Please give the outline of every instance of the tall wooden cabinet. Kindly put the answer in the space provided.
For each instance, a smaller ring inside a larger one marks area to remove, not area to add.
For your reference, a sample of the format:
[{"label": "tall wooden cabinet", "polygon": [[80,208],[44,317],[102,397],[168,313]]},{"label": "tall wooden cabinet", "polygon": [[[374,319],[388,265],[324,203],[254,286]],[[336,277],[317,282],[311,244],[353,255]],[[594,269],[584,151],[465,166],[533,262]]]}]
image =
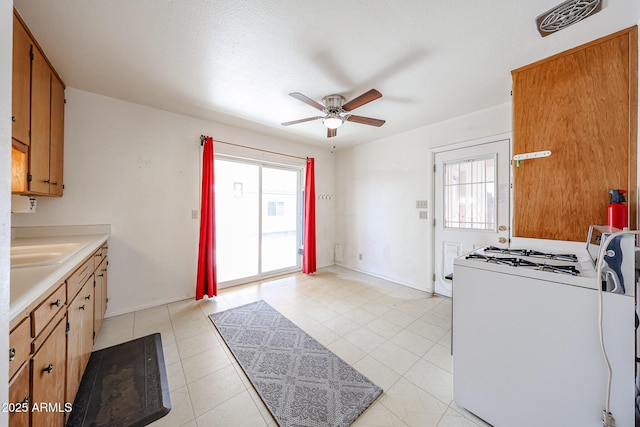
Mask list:
[{"label": "tall wooden cabinet", "polygon": [[628,200],[630,227],[635,228],[638,103],[638,42],[637,27],[633,27],[513,71],[513,155],[549,150],[553,153],[548,157],[513,163],[514,226],[513,235],[519,237],[580,241],[584,241],[590,224],[607,224],[606,208],[609,202],[609,189],[624,189],[628,191]]},{"label": "tall wooden cabinet", "polygon": [[51,196],[62,196],[63,186],[64,114],[64,85],[24,23],[14,9],[12,129],[12,193]]}]

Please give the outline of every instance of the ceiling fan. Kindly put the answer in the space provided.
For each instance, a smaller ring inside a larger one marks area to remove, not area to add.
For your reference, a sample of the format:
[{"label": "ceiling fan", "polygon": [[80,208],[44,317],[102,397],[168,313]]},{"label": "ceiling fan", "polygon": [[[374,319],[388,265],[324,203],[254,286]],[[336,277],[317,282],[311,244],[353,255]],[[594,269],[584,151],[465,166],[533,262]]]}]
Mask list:
[{"label": "ceiling fan", "polygon": [[377,89],[372,89],[365,93],[348,102],[343,96],[335,94],[326,96],[322,98],[322,104],[319,103],[301,93],[297,92],[290,93],[289,95],[323,112],[325,116],[317,116],[281,123],[283,126],[287,126],[314,120],[322,120],[323,124],[327,127],[327,137],[330,138],[337,135],[337,128],[347,121],[380,127],[386,122],[383,120],[344,113],[348,112],[383,96]]}]

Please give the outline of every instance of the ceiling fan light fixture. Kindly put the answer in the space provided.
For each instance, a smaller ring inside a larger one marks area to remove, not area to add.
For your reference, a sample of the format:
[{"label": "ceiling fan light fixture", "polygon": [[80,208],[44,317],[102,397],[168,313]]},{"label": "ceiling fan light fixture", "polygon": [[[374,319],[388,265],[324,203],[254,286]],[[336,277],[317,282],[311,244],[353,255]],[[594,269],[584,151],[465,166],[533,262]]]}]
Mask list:
[{"label": "ceiling fan light fixture", "polygon": [[343,118],[336,114],[330,114],[323,118],[323,124],[329,129],[336,129],[340,127],[343,123]]}]

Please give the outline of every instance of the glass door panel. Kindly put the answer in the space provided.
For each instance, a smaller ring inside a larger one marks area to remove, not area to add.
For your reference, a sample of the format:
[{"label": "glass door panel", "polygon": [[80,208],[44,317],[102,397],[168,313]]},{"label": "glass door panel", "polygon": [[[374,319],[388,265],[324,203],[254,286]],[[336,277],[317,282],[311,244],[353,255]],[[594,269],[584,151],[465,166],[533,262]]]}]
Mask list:
[{"label": "glass door panel", "polygon": [[217,276],[219,282],[225,282],[255,276],[259,273],[259,256],[260,174],[260,166],[251,164],[229,161],[215,160],[215,194],[216,216],[216,248]]},{"label": "glass door panel", "polygon": [[298,205],[298,190],[299,174],[296,170],[272,168],[264,166],[262,170],[262,227],[261,272],[266,273],[288,268],[295,268],[298,264]]}]

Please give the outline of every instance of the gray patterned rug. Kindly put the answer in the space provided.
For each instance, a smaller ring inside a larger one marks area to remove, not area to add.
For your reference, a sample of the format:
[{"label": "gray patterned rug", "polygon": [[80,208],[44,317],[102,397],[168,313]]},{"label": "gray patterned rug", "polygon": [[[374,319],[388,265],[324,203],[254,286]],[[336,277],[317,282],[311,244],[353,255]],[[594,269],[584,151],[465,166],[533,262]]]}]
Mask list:
[{"label": "gray patterned rug", "polygon": [[281,427],[305,426],[322,427],[351,425],[383,391],[383,390],[298,327],[263,300],[215,314],[209,316],[227,344],[272,415]]}]

